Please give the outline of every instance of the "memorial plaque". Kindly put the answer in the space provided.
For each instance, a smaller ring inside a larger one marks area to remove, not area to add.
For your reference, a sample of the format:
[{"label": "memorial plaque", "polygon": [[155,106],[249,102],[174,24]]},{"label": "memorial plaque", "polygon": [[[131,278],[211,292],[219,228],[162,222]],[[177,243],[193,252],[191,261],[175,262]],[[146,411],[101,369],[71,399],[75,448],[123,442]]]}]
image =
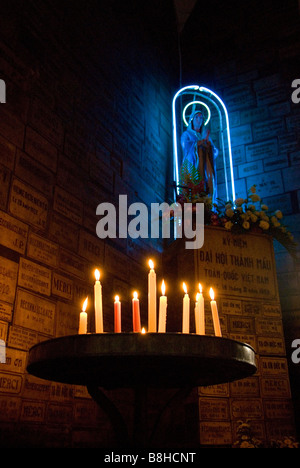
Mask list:
[{"label": "memorial plaque", "polygon": [[247,378],[233,382],[230,383],[230,395],[233,397],[241,396],[244,397],[259,397],[260,395],[260,388],[259,381],[258,377],[253,377]]},{"label": "memorial plaque", "polygon": [[52,294],[58,296],[59,296],[65,299],[72,300],[73,298],[73,281],[66,277],[55,272],[53,272],[52,285]]},{"label": "memorial plaque", "polygon": [[46,406],[46,402],[35,401],[29,400],[22,400],[22,406],[20,420],[24,422],[32,422],[36,423],[39,422],[43,422],[45,418]]},{"label": "memorial plaque", "polygon": [[8,327],[8,323],[6,322],[0,322],[0,340],[2,340],[2,342],[0,342],[0,362],[5,362],[6,355],[5,357],[6,351],[6,343],[5,346],[3,342],[6,342],[7,338]]},{"label": "memorial plaque", "polygon": [[98,415],[96,410],[95,412],[95,403],[89,400],[85,400],[79,401],[79,400],[75,402],[74,420],[75,424],[79,426],[92,427],[96,427],[98,424]]},{"label": "memorial plaque", "polygon": [[17,422],[19,419],[21,404],[21,399],[16,397],[14,397],[8,396],[10,397],[1,396],[0,399],[0,409],[1,407],[0,415],[0,419],[1,421],[12,422]]},{"label": "memorial plaque", "polygon": [[12,170],[14,169],[15,154],[16,150],[15,146],[3,137],[0,134],[0,155],[1,163],[9,169]]},{"label": "memorial plaque", "polygon": [[55,303],[45,299],[40,296],[33,294],[21,289],[18,289],[16,299],[14,318],[14,324],[38,331],[43,334],[53,336],[54,332],[55,314]]},{"label": "memorial plaque", "polygon": [[56,213],[52,211],[49,229],[49,236],[57,243],[73,251],[77,251],[78,245],[78,226],[72,222]]},{"label": "memorial plaque", "polygon": [[30,186],[17,179],[14,179],[11,190],[9,207],[10,213],[42,230],[46,229],[48,208],[48,202],[45,197]]},{"label": "memorial plaque", "polygon": [[284,131],[284,123],[282,119],[280,118],[275,118],[277,119],[273,119],[257,122],[253,124],[253,131],[254,139],[255,141],[259,140],[263,140],[263,141],[271,138],[283,133]]},{"label": "memorial plaque", "polygon": [[68,424],[72,423],[73,415],[73,410],[72,405],[67,405],[52,403],[50,403],[47,408],[47,422],[50,424]]},{"label": "memorial plaque", "polygon": [[246,157],[247,161],[253,161],[258,159],[262,159],[270,157],[276,157],[278,154],[278,146],[277,139],[273,139],[271,140],[265,141],[246,146]]},{"label": "memorial plaque", "polygon": [[290,397],[290,390],[288,378],[273,377],[264,377],[264,375],[261,379],[261,388],[262,396],[267,397],[281,398],[283,397],[287,398]]},{"label": "memorial plaque", "polygon": [[47,169],[41,164],[30,157],[24,152],[17,150],[15,174],[19,178],[33,186],[38,190],[45,194],[48,198],[52,196],[54,181],[54,176],[51,171]]},{"label": "memorial plaque", "polygon": [[62,145],[64,133],[63,126],[61,121],[57,115],[51,110],[49,106],[45,106],[38,98],[35,98],[32,107],[30,111],[29,120],[32,126],[47,139],[59,147]]},{"label": "memorial plaque", "polygon": [[251,126],[250,124],[247,124],[232,128],[231,131],[232,145],[234,146],[238,146],[244,144],[248,144],[252,142],[252,133]]},{"label": "memorial plaque", "polygon": [[59,266],[64,270],[69,273],[78,277],[84,279],[88,277],[87,266],[87,262],[82,258],[63,249],[61,249],[59,253]]},{"label": "memorial plaque", "polygon": [[39,400],[49,400],[50,396],[51,382],[43,379],[38,378],[26,373],[24,377],[24,382],[23,391],[22,395],[26,398],[34,399]]},{"label": "memorial plaque", "polygon": [[55,190],[53,208],[58,212],[68,218],[72,221],[76,223],[81,224],[83,219],[83,203],[75,197],[70,194],[61,188],[56,185]]},{"label": "memorial plaque", "polygon": [[8,346],[10,346],[18,349],[22,349],[27,351],[35,344],[39,341],[37,332],[21,327],[11,325],[9,329]]},{"label": "memorial plaque", "polygon": [[95,235],[90,234],[85,231],[81,230],[79,236],[79,245],[78,254],[95,264],[99,265],[103,264],[104,260],[104,242]]},{"label": "memorial plaque", "polygon": [[264,403],[265,417],[268,419],[281,419],[292,420],[293,418],[293,405],[291,401],[292,400],[286,400],[282,399],[280,400],[273,399],[271,400],[265,400]]},{"label": "memorial plaque", "polygon": [[28,226],[4,212],[0,212],[0,244],[1,244],[21,254],[25,253],[28,231]]},{"label": "memorial plaque", "polygon": [[[193,256],[192,263],[196,254],[197,269],[196,276],[196,281],[205,284],[206,288],[212,286],[216,289],[216,293],[220,295],[229,295],[233,300],[235,297],[242,298],[252,297],[256,299],[272,299],[277,298],[277,284],[276,271],[274,265],[272,239],[266,236],[252,235],[228,235],[225,230],[219,231],[211,229],[206,229],[204,243],[203,247],[194,253],[194,251],[184,250],[182,260],[179,259],[182,271],[182,276],[187,275],[187,279],[191,274],[189,255]],[[185,265],[188,269],[185,271]]]},{"label": "memorial plaque", "polygon": [[53,172],[56,172],[57,164],[57,150],[50,142],[45,139],[38,133],[30,127],[26,127],[25,146],[25,151]]},{"label": "memorial plaque", "polygon": [[6,209],[7,202],[9,189],[10,177],[10,171],[5,167],[1,165],[0,166],[0,209]]},{"label": "memorial plaque", "polygon": [[207,420],[218,420],[220,421],[229,420],[229,400],[220,398],[199,398],[199,409],[200,421]]},{"label": "memorial plaque", "polygon": [[2,393],[7,394],[7,393],[16,395],[20,394],[20,393],[22,389],[22,383],[23,379],[22,375],[5,372],[0,372],[0,393]]},{"label": "memorial plaque", "polygon": [[285,358],[281,358],[261,357],[260,360],[260,370],[262,374],[267,375],[287,376],[288,374],[288,366],[287,361]]},{"label": "memorial plaque", "polygon": [[200,444],[207,445],[232,445],[232,437],[231,424],[228,422],[219,421],[221,422],[210,422],[200,422]]},{"label": "memorial plaque", "polygon": [[20,258],[19,272],[18,281],[18,286],[49,296],[50,296],[51,292],[51,270],[36,263],[31,261],[24,258]]},{"label": "memorial plaque", "polygon": [[259,419],[263,418],[263,410],[262,403],[260,399],[252,399],[249,398],[245,399],[233,399],[231,407],[232,415],[233,419],[239,419],[243,420],[248,419]]},{"label": "memorial plaque", "polygon": [[282,321],[279,319],[273,319],[269,317],[270,318],[256,318],[256,330],[257,334],[262,335],[266,334],[269,335],[283,336],[283,330]]},{"label": "memorial plaque", "polygon": [[238,167],[239,178],[251,176],[258,173],[262,173],[264,171],[263,164],[261,160],[260,160],[249,163],[243,164]]},{"label": "memorial plaque", "polygon": [[72,400],[74,396],[74,388],[72,385],[60,383],[58,382],[52,382],[51,385],[50,396],[50,400],[55,401],[63,402],[72,401]]},{"label": "memorial plaque", "polygon": [[[77,307],[67,303],[60,301],[57,302],[57,315],[56,332],[56,336],[63,336],[77,334],[79,326],[79,316],[82,304],[86,296],[85,296]],[[88,316],[88,322],[91,320]]]},{"label": "memorial plaque", "polygon": [[281,171],[273,171],[262,174],[258,174],[255,176],[250,176],[247,180],[247,184],[249,188],[253,185],[256,185],[257,191],[262,198],[266,196],[273,196],[279,194],[283,194],[284,190]]},{"label": "memorial plaque", "polygon": [[4,320],[10,322],[12,318],[12,304],[10,304],[6,303],[1,300],[0,301],[0,320]]},{"label": "memorial plaque", "polygon": [[260,336],[258,337],[257,338],[257,350],[260,354],[267,355],[284,355],[285,353],[285,349],[284,340],[281,338],[264,336]]},{"label": "memorial plaque", "polygon": [[228,382],[223,384],[219,384],[203,387],[199,387],[198,390],[199,395],[206,396],[213,396],[228,397],[229,395],[229,386]]},{"label": "memorial plaque", "polygon": [[232,316],[228,317],[229,323],[229,328],[230,332],[235,333],[255,334],[255,325],[254,320],[253,318],[243,317],[230,317]]},{"label": "memorial plaque", "polygon": [[5,363],[0,364],[0,369],[1,371],[17,373],[24,373],[26,369],[27,359],[27,353],[24,351],[22,351],[8,347],[6,347],[6,356]]},{"label": "memorial plaque", "polygon": [[53,267],[57,267],[58,257],[58,253],[59,249],[57,245],[50,241],[34,233],[30,233],[28,239],[27,249],[27,253],[28,257],[29,257]]},{"label": "memorial plaque", "polygon": [[6,302],[10,303],[10,304],[14,302],[16,287],[17,278],[18,272],[18,264],[4,257],[0,257],[0,291],[1,299]]}]

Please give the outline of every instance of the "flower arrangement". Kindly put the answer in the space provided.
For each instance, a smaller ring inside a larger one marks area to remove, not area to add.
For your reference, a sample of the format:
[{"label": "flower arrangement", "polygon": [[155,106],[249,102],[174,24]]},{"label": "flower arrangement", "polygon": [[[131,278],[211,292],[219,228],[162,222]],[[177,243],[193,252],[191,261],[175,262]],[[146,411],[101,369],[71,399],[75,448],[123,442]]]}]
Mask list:
[{"label": "flower arrangement", "polygon": [[229,231],[236,233],[255,232],[265,233],[270,235],[280,243],[294,256],[296,252],[297,243],[294,240],[293,236],[289,231],[283,221],[283,215],[280,210],[270,211],[267,205],[263,203],[261,198],[256,191],[256,187],[254,184],[248,191],[247,198],[238,198],[233,201],[223,201],[219,199],[217,204],[213,204],[211,195],[205,191],[205,186],[200,174],[195,167],[188,163],[182,165],[180,176],[179,194],[176,202],[182,205],[189,202],[193,204],[200,203],[204,203],[204,221],[206,225],[210,225],[223,227]]}]

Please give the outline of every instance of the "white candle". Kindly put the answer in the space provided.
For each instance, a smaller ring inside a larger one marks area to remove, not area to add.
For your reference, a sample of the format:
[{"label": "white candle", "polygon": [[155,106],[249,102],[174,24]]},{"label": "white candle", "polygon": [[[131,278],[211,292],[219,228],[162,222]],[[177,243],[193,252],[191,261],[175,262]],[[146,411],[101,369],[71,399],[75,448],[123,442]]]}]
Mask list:
[{"label": "white candle", "polygon": [[200,283],[199,284],[199,290],[200,290],[198,298],[199,322],[199,334],[204,335],[205,335],[205,317],[204,300],[202,292],[202,287]]},{"label": "white candle", "polygon": [[148,332],[157,332],[156,317],[156,275],[154,269],[154,265],[152,261],[153,260],[149,260],[149,264],[150,270],[148,276]]},{"label": "white candle", "polygon": [[183,300],[183,307],[182,326],[182,333],[189,333],[190,310],[190,299],[188,294],[187,293],[187,288],[185,283],[183,283],[183,287],[185,294]]},{"label": "white candle", "polygon": [[159,313],[159,323],[158,332],[162,333],[166,332],[166,324],[167,304],[167,298],[165,295],[165,284],[163,279],[161,288],[162,294],[161,298],[160,296]]},{"label": "white candle", "polygon": [[214,299],[214,292],[212,288],[210,288],[211,306],[213,322],[214,327],[215,335],[220,337],[222,336],[221,331],[217,306],[216,302]]},{"label": "white candle", "polygon": [[79,329],[78,333],[81,334],[86,334],[87,332],[87,315],[86,311],[88,299],[88,297],[87,297],[84,302],[82,308],[82,310],[80,314]]},{"label": "white candle", "polygon": [[199,299],[200,293],[197,293],[196,295],[196,299],[194,311],[195,315],[195,326],[196,334],[200,334],[200,314],[198,301]]},{"label": "white candle", "polygon": [[102,287],[100,281],[100,272],[96,268],[95,273],[95,279],[96,279],[94,287],[94,296],[95,318],[95,327],[96,333],[103,333],[103,320],[102,299]]}]

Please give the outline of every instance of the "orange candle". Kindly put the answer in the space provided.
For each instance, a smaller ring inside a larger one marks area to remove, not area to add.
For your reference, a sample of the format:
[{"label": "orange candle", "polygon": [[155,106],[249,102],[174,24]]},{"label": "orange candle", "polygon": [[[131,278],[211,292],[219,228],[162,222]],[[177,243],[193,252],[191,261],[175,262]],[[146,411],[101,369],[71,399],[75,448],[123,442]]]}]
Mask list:
[{"label": "orange candle", "polygon": [[214,299],[214,292],[212,288],[210,288],[211,306],[213,322],[214,327],[215,335],[220,337],[222,336],[219,318],[217,306],[216,302]]},{"label": "orange candle", "polygon": [[133,323],[133,331],[136,332],[141,332],[140,309],[139,302],[139,301],[137,292],[134,292],[133,295],[132,303]]},{"label": "orange candle", "polygon": [[119,296],[117,295],[115,296],[114,309],[114,332],[116,333],[120,333],[121,331],[121,303],[119,300]]}]

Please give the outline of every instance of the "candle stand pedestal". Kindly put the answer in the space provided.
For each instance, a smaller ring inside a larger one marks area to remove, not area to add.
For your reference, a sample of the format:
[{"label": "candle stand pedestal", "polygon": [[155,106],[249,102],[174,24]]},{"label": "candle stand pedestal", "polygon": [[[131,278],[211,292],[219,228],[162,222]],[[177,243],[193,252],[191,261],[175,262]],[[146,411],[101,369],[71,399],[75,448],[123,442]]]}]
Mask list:
[{"label": "candle stand pedestal", "polygon": [[[147,396],[151,389],[175,389],[174,400],[186,395],[195,387],[229,382],[247,377],[256,372],[255,351],[247,344],[226,338],[177,333],[104,333],[98,334],[90,334],[66,336],[47,340],[32,347],[29,352],[27,371],[36,377],[58,382],[86,386],[91,396],[109,416],[115,432],[117,445],[125,447],[131,446],[142,447],[150,446],[147,423]],[[135,391],[134,410],[134,424],[132,436],[129,436],[127,426],[122,416],[114,404],[101,389],[121,389],[129,388]]]}]

